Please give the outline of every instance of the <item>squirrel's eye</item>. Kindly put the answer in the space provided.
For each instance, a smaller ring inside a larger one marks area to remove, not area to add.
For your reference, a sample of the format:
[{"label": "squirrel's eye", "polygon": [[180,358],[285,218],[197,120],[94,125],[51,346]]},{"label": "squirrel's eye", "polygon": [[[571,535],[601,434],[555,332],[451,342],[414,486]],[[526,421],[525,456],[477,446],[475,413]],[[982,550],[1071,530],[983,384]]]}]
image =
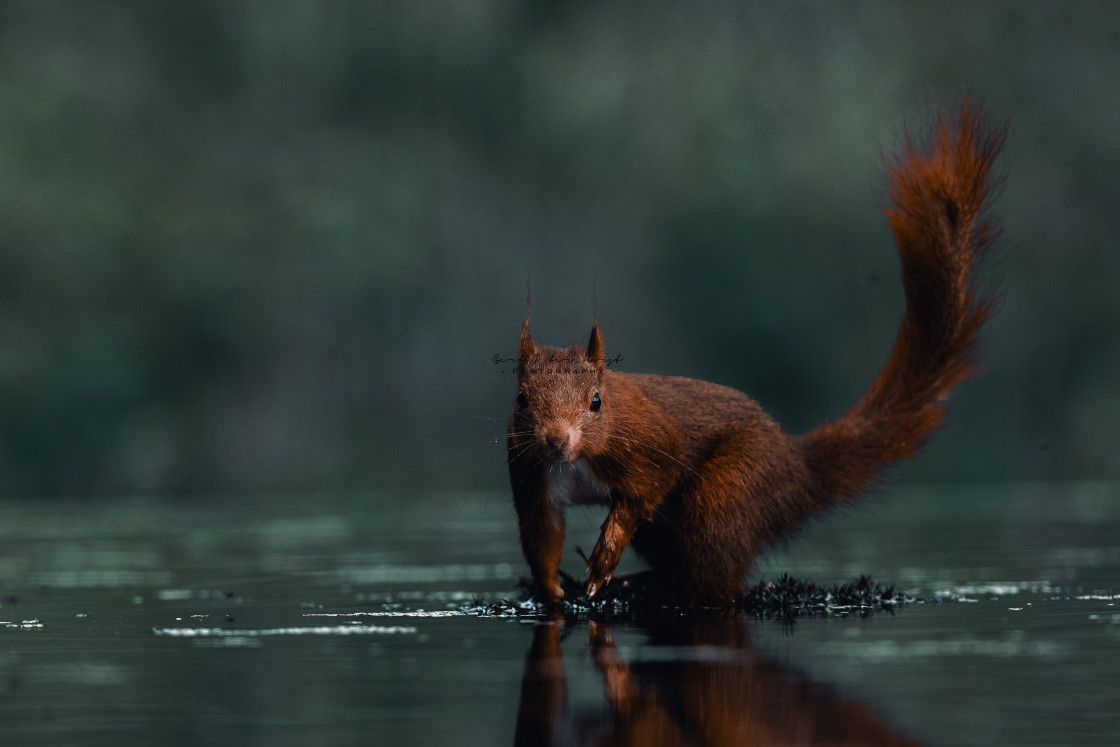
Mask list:
[{"label": "squirrel's eye", "polygon": [[590,407],[590,411],[595,412],[599,411],[601,406],[601,400],[600,396],[597,392],[593,397],[591,401]]},{"label": "squirrel's eye", "polygon": [[523,390],[519,390],[516,398],[516,402],[519,409],[525,409],[528,405],[528,400],[526,395]]}]

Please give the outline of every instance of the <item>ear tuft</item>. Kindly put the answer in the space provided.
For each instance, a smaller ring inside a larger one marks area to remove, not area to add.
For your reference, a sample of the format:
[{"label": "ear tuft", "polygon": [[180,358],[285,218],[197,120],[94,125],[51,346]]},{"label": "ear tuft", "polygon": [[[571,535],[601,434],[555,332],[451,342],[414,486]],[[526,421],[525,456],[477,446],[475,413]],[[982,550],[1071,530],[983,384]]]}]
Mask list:
[{"label": "ear tuft", "polygon": [[531,337],[529,322],[527,318],[523,324],[520,335],[518,356],[519,364],[524,364],[532,357],[535,352],[535,347]]},{"label": "ear tuft", "polygon": [[604,342],[599,323],[597,321],[593,324],[586,354],[587,360],[601,370],[605,367]]}]

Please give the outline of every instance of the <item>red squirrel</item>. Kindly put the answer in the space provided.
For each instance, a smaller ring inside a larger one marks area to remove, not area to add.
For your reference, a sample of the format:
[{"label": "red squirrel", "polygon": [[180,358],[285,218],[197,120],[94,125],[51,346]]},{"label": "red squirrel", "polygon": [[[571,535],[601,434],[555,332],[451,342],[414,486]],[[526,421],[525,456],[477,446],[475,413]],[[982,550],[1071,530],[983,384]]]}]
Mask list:
[{"label": "red squirrel", "polygon": [[990,190],[990,172],[1007,130],[987,127],[982,112],[964,101],[957,122],[939,114],[934,122],[932,150],[924,151],[907,135],[900,155],[886,162],[889,204],[885,211],[899,254],[907,307],[887,363],[860,399],[839,419],[797,436],[787,434],[753,399],[729,387],[687,378],[621,372],[607,367],[602,333],[596,320],[587,345],[560,349],[534,344],[527,317],[520,332],[516,397],[507,432],[507,459],[523,551],[540,595],[553,602],[564,596],[558,577],[565,531],[564,508],[576,504],[606,504],[610,507],[587,565],[587,596],[592,596],[608,582],[628,544],[659,573],[698,602],[729,602],[741,591],[757,554],[823,510],[852,501],[873,484],[886,464],[913,456],[944,417],[942,402],[953,388],[972,374],[979,329],[992,311],[992,302],[980,296],[972,280],[972,268],[999,230],[983,215]]}]

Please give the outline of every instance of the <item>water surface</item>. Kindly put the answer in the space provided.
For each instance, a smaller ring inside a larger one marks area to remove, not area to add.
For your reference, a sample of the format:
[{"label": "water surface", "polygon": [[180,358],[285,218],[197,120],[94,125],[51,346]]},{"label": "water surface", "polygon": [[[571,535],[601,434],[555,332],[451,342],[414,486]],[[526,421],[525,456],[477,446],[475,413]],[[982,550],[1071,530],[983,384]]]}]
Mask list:
[{"label": "water surface", "polygon": [[[1120,488],[1107,482],[1088,484],[894,487],[856,509],[832,515],[762,562],[753,580],[788,572],[824,584],[870,575],[930,602],[907,604],[895,613],[799,620],[792,626],[710,611],[623,623],[475,615],[470,605],[514,596],[523,569],[512,510],[503,494],[314,495],[0,503],[0,744],[118,744],[506,744],[551,738],[559,743],[773,741],[906,741],[936,744],[1108,744],[1120,728]],[[574,547],[591,548],[600,514],[572,514],[564,567],[573,574],[583,568]]]}]

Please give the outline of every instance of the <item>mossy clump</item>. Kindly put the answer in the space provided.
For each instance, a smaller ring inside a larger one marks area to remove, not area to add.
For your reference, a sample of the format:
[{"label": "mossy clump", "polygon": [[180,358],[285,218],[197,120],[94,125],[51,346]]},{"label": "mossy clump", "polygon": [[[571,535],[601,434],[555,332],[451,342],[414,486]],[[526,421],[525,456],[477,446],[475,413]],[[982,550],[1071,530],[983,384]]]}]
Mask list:
[{"label": "mossy clump", "polygon": [[479,600],[468,609],[487,615],[536,617],[547,614],[557,614],[568,617],[637,621],[656,617],[685,615],[698,609],[734,611],[759,619],[790,621],[801,618],[848,616],[854,615],[865,616],[881,612],[891,613],[909,603],[921,603],[929,600],[916,599],[890,586],[880,585],[865,575],[848,584],[821,585],[784,575],[772,582],[761,581],[728,603],[714,606],[698,604],[679,588],[638,578],[609,584],[591,599],[583,593],[583,584],[562,572],[561,580],[566,596],[561,602],[550,603],[538,601],[532,581],[524,578],[519,584],[522,593],[518,599],[486,603]]}]

